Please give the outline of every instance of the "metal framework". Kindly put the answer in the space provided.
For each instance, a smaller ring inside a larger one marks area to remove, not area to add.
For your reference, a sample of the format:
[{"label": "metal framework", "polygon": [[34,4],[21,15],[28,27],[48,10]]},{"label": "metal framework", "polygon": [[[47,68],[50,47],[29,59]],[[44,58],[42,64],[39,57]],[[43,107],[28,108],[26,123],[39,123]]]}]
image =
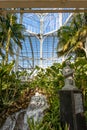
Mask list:
[{"label": "metal framework", "polygon": [[[87,0],[0,0],[0,13],[20,13],[22,18],[23,13],[36,13],[34,14],[41,13],[60,13],[59,16],[59,20],[57,24],[59,23],[59,27],[62,26],[63,23],[62,22],[63,17],[61,13],[80,12],[87,12]],[[54,37],[53,33],[54,34],[55,32],[55,36],[56,35],[56,31],[55,30],[51,30],[53,31],[46,34],[45,35],[45,40],[44,37],[44,32],[43,27],[44,22],[43,17],[41,17],[40,22],[40,30],[39,35],[40,33],[39,37],[38,34],[32,33],[29,32],[30,36],[30,39],[27,38],[25,45],[25,50],[21,53],[25,53],[23,56],[23,54],[19,56],[20,51],[19,48],[17,49],[16,60],[15,70],[17,71],[19,66],[23,66],[23,68],[27,69],[31,67],[31,68],[33,67],[37,64],[41,66],[42,67],[46,67],[46,65],[51,65],[55,60],[55,62],[57,61],[58,62],[57,56],[55,54],[55,46],[56,36]],[[29,52],[29,51],[26,46],[27,44],[28,48],[34,48],[34,50]],[[20,23],[22,23],[22,21],[20,18]],[[46,50],[42,49],[44,48],[45,45]],[[34,38],[32,40],[32,37],[36,37]],[[52,54],[49,52],[52,51]],[[45,14],[41,14],[42,16]],[[30,46],[32,43],[32,47]],[[52,43],[52,45],[49,44]],[[32,53],[32,55],[29,54]],[[20,60],[20,65],[19,63]],[[67,22],[66,20],[65,22]],[[38,47],[37,45],[38,43]],[[36,47],[38,48],[35,48]],[[31,66],[32,64],[32,67]]]},{"label": "metal framework", "polygon": [[78,8],[66,9],[60,8],[62,9],[58,8],[54,9],[53,8],[51,9],[47,9],[43,8],[45,9],[41,9],[37,8],[39,9],[34,8],[30,9],[29,7],[28,9],[24,8],[23,9],[19,8],[21,9],[17,8],[13,10],[11,9],[13,8],[9,8],[9,11],[8,8],[3,8],[5,9],[0,10],[0,13],[76,13],[83,12],[87,12],[87,9],[85,8]]},{"label": "metal framework", "polygon": [[[59,13],[53,14],[55,13],[37,14],[39,13],[32,14],[34,13],[30,14],[31,13],[27,14],[25,13],[26,14],[21,14],[23,15],[23,19],[22,23],[25,25],[27,30],[26,30],[25,34],[26,38],[25,43],[23,43],[23,48],[19,54],[19,58],[20,59],[16,58],[17,61],[15,62],[17,63],[16,68],[21,66],[22,69],[26,69],[27,70],[31,68],[32,69],[37,65],[43,68],[47,68],[45,67],[50,66],[55,62],[59,62],[62,60],[57,57],[56,48],[58,40],[57,35],[57,30],[63,25],[71,18],[72,14],[66,14],[65,12],[65,15],[67,15],[63,21],[64,15],[64,13]],[[39,30],[36,29],[39,28]],[[29,27],[27,26],[30,25]],[[33,21],[34,19],[34,23]],[[35,31],[34,29],[35,27]],[[32,48],[31,46],[32,44]]]}]

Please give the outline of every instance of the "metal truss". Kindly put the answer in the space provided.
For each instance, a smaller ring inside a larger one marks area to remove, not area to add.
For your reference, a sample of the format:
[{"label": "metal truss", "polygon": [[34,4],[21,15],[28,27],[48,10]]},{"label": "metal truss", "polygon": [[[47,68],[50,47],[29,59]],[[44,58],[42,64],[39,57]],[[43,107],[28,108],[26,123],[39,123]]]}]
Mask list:
[{"label": "metal truss", "polygon": [[[76,13],[83,12],[87,12],[87,8],[0,8],[0,13],[36,13],[40,14],[41,13]],[[86,5],[87,5],[87,4],[86,3]]]}]

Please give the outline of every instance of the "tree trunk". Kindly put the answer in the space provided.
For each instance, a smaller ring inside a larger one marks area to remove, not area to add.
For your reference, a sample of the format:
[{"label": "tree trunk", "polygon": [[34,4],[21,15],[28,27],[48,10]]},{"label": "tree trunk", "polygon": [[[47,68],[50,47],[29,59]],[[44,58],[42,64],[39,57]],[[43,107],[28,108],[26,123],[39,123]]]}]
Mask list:
[{"label": "tree trunk", "polygon": [[[8,62],[8,59],[9,49],[11,36],[11,27],[9,27],[7,34],[7,40],[6,44],[6,48],[5,52],[6,50],[5,59],[5,64],[9,63]],[[10,25],[12,25],[12,18],[13,14],[11,14],[10,19]]]}]

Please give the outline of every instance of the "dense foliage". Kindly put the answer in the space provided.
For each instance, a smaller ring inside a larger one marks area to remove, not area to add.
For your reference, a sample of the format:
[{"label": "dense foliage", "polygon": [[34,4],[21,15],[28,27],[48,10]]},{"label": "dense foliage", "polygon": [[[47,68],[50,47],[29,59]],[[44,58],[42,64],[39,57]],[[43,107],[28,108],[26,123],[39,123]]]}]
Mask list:
[{"label": "dense foliage", "polygon": [[11,56],[15,55],[13,54],[17,51],[17,47],[18,45],[21,49],[22,47],[22,42],[24,39],[24,33],[23,35],[25,28],[21,23],[18,23],[17,19],[18,21],[18,19],[17,15],[12,14],[8,14],[4,15],[5,14],[0,14],[0,57],[1,55],[4,60],[4,63],[7,64],[9,59],[9,55]]},{"label": "dense foliage", "polygon": [[[45,127],[46,129],[47,130],[59,130],[61,129],[60,124],[59,104],[59,98],[58,93],[60,89],[64,86],[64,78],[62,74],[62,68],[63,68],[65,64],[55,63],[50,67],[46,68],[48,69],[44,69],[37,67],[36,67],[35,71],[37,72],[36,76],[35,76],[26,83],[22,83],[20,79],[22,79],[19,77],[25,75],[25,72],[18,72],[14,73],[12,70],[14,64],[12,61],[12,63],[2,66],[1,64],[0,69],[1,73],[0,78],[1,79],[0,86],[1,87],[0,90],[1,98],[0,109],[2,113],[3,109],[11,108],[12,104],[14,107],[14,109],[10,111],[9,109],[9,114],[11,114],[11,113],[19,110],[23,108],[23,107],[27,107],[28,103],[30,99],[31,91],[32,90],[33,95],[34,93],[34,91],[37,90],[42,93],[46,95],[47,95],[48,102],[50,106],[45,112],[45,115],[43,121],[38,124],[32,124],[32,121],[31,124],[33,128],[30,130],[32,130],[35,128],[42,128],[42,130],[44,130]],[[85,114],[87,113],[87,85],[86,87],[87,81],[87,60],[84,58],[78,58],[75,63],[72,63],[71,66],[75,71],[74,77],[75,81],[77,87],[82,90],[84,96]],[[27,105],[24,105],[22,104],[26,104],[27,101]],[[35,126],[38,125],[37,127]],[[29,100],[26,100],[27,99]]]},{"label": "dense foliage", "polygon": [[[42,121],[39,123],[34,124],[33,118],[32,121],[28,119],[29,127],[30,125],[30,130],[61,130],[60,122],[59,103],[59,97],[58,93],[60,89],[64,86],[64,78],[62,74],[62,70],[65,64],[63,63],[54,63],[52,66],[45,69],[41,68],[37,66],[36,67],[34,71],[37,74],[32,77],[31,79],[33,72],[29,73],[25,72],[26,71],[20,72],[14,72],[14,61],[10,63],[8,63],[8,58],[6,59],[5,57],[6,63],[7,64],[0,63],[0,118],[0,126],[6,118],[11,114],[19,110],[27,107],[31,96],[35,93],[35,90],[37,90],[41,93],[45,94],[47,96],[49,107],[44,113],[45,115]],[[84,51],[79,52],[78,48],[82,50],[83,50],[84,45],[85,42],[84,37],[85,39],[87,35],[86,14],[82,16],[85,17],[85,21],[81,25],[81,15],[75,15],[72,20],[72,21],[69,28],[69,26],[65,26],[60,29],[58,33],[58,34],[60,36],[59,43],[65,46],[61,52],[63,54],[72,52],[72,50],[78,54],[76,60],[71,65],[71,67],[75,70],[74,77],[75,82],[77,87],[83,92],[84,97],[85,113],[87,118],[87,60],[85,56],[84,55]],[[5,18],[4,17],[0,17],[0,46],[1,46],[0,50],[0,54],[2,57],[7,56],[8,56],[8,52],[10,54],[13,50],[11,45],[13,45],[13,40],[10,40],[13,38],[21,48],[21,40],[25,38],[23,37],[20,38],[20,30],[24,28],[19,28],[16,26],[16,22],[17,18],[9,15]],[[29,80],[25,82],[21,81],[21,76],[25,76],[27,75],[29,76]],[[9,43],[7,52],[5,52],[5,47],[8,40],[8,44]],[[15,28],[18,28],[19,33],[17,33]],[[12,24],[12,18],[14,18]],[[66,130],[67,130],[67,126],[66,125]],[[72,25],[72,30],[71,28]],[[21,39],[20,41],[18,40]],[[81,43],[82,43],[84,44],[80,44]]]},{"label": "dense foliage", "polygon": [[86,41],[87,37],[87,13],[76,13],[72,15],[71,20],[70,19],[68,23],[67,24],[67,25],[62,26],[58,31],[58,38],[59,40],[57,48],[58,54],[58,56],[68,55],[72,55],[76,58],[75,59],[79,56],[79,57],[83,56],[87,57],[87,50],[86,52],[87,46],[86,48],[87,44],[87,39]]},{"label": "dense foliage", "polygon": [[[49,67],[46,69],[45,70],[41,68],[36,68],[38,69],[38,73],[37,74],[34,78],[35,79],[31,82],[31,86],[34,87],[38,88],[37,87],[42,91],[42,92],[46,94],[48,98],[48,102],[50,105],[49,109],[47,110],[43,120],[42,125],[45,124],[43,127],[43,130],[44,130],[44,127],[46,127],[46,130],[58,130],[60,126],[59,123],[59,105],[58,90],[60,90],[64,83],[63,78],[63,76],[61,72],[62,70],[62,65],[60,64],[55,63],[53,66]],[[41,127],[41,124],[40,125]]]}]

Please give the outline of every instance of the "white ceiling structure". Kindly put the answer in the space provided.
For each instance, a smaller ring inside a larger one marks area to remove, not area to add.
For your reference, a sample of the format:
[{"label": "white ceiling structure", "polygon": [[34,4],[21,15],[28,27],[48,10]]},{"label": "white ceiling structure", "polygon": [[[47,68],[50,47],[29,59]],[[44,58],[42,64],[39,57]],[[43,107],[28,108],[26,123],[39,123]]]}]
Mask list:
[{"label": "white ceiling structure", "polygon": [[[26,24],[26,28],[30,27],[28,31],[31,31],[37,34],[34,35],[33,33],[29,32],[30,39],[28,38],[26,38],[26,42],[23,44],[23,48],[21,52],[16,57],[16,65],[15,70],[19,68],[20,69],[27,69],[34,68],[35,65],[38,65],[44,68],[48,66],[52,65],[52,63],[60,62],[60,58],[59,60],[56,52],[56,48],[58,40],[56,36],[56,32],[55,29],[57,29],[61,26],[63,22],[63,18],[65,17],[65,23],[70,14],[68,13],[75,12],[87,12],[87,0],[0,0],[0,13],[5,13],[5,14],[10,12],[15,13],[21,13],[19,14],[25,13],[24,16],[24,24]],[[40,20],[37,16],[37,14],[38,13],[45,13],[47,16],[45,20],[43,19],[44,15],[45,14],[41,14]],[[41,37],[41,38],[38,39],[38,35],[34,29],[40,29],[40,31],[38,31]],[[47,32],[47,34],[45,34],[45,39],[43,30],[44,31],[42,27],[44,24],[44,27]],[[31,49],[30,43],[32,43],[32,48],[34,49]],[[31,15],[33,16],[31,17],[30,18],[30,13],[32,13]],[[33,23],[33,17],[35,21]],[[56,13],[56,14],[55,16],[53,13]],[[52,31],[52,34],[49,32]],[[58,16],[57,13],[59,13]],[[29,14],[25,14],[28,13],[29,13]],[[50,13],[49,15],[47,14]],[[35,15],[36,15],[36,17],[34,16]]]}]

